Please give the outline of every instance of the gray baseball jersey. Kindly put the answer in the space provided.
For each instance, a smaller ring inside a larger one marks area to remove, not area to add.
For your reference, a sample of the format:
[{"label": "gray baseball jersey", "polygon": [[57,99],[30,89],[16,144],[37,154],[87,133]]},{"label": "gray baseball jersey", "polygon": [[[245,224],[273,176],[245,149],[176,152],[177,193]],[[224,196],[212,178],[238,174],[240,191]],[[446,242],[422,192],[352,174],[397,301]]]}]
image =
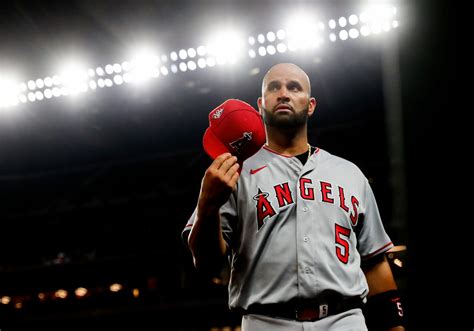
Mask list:
[{"label": "gray baseball jersey", "polygon": [[[394,246],[384,229],[373,193],[366,178],[357,166],[350,162],[318,148],[304,165],[295,157],[278,154],[264,145],[257,153],[244,162],[236,189],[220,210],[223,235],[230,248],[231,275],[229,286],[229,308],[245,308],[254,303],[265,304],[286,302],[296,298],[315,298],[324,291],[335,291],[344,296],[366,296],[369,287],[360,266],[362,260],[383,253]],[[183,231],[189,231],[194,220],[194,213]]]}]

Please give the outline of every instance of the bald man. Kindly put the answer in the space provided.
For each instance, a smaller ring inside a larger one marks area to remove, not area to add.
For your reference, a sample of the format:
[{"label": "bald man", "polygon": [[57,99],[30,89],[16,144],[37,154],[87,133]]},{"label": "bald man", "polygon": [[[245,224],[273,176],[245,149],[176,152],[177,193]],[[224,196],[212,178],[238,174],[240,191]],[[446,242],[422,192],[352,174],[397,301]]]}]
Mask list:
[{"label": "bald man", "polygon": [[[257,102],[266,129],[266,144],[255,154],[243,162],[242,170],[236,157],[226,153],[217,157],[205,172],[196,209],[184,230],[196,267],[200,269],[217,270],[227,256],[231,266],[229,289],[229,309],[242,313],[242,327],[243,331],[367,330],[366,321],[362,312],[368,297],[374,297],[390,307],[375,314],[394,321],[381,326],[388,330],[404,330],[396,316],[404,315],[394,279],[384,254],[393,245],[382,224],[373,193],[366,178],[355,164],[308,144],[307,121],[314,113],[317,101],[311,95],[310,79],[299,66],[289,63],[281,63],[272,67],[263,78],[262,93]],[[383,306],[377,300],[375,306]]]}]

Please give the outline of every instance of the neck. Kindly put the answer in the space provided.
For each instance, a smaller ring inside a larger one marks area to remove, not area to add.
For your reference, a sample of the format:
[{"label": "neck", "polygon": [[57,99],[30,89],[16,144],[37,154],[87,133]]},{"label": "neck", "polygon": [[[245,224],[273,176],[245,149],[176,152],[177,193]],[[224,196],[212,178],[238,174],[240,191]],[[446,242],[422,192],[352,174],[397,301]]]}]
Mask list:
[{"label": "neck", "polygon": [[307,131],[307,127],[305,126],[297,130],[289,132],[267,126],[266,129],[267,146],[271,149],[281,154],[296,155],[306,152],[308,149]]}]

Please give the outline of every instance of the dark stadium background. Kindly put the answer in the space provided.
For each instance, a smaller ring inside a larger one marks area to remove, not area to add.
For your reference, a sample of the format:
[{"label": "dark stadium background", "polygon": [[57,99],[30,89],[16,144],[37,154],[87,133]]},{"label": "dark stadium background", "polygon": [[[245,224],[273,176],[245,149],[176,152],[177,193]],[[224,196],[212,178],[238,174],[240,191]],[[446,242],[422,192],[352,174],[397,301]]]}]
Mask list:
[{"label": "dark stadium background", "polygon": [[[390,33],[397,34],[396,67],[387,67],[383,41],[367,38],[326,44],[320,52],[305,54],[296,53],[248,59],[232,67],[221,66],[167,76],[141,88],[118,86],[73,98],[65,97],[18,105],[0,114],[0,295],[13,298],[9,304],[0,304],[0,330],[62,329],[92,329],[105,324],[107,329],[202,330],[239,326],[239,317],[228,312],[225,281],[210,278],[193,270],[191,257],[181,239],[181,232],[195,205],[202,175],[210,161],[202,150],[202,135],[208,124],[208,112],[227,98],[238,98],[255,105],[263,75],[270,66],[281,61],[295,62],[308,72],[318,105],[309,127],[310,143],[358,164],[371,181],[387,231],[397,245],[407,245],[403,268],[394,272],[407,301],[409,322],[413,330],[427,322],[414,307],[430,305],[423,270],[435,257],[424,256],[420,240],[436,229],[426,229],[420,222],[437,219],[435,212],[420,207],[429,202],[427,196],[416,194],[422,186],[428,191],[433,187],[425,170],[435,150],[433,119],[446,100],[434,100],[448,85],[453,76],[455,50],[449,53],[442,22],[447,20],[448,7],[428,1],[418,2],[398,1],[400,28]],[[196,46],[206,28],[230,22],[254,34],[274,29],[292,6],[308,4],[300,1],[101,1],[8,1],[0,3],[0,70],[17,68],[28,78],[44,77],[54,71],[54,64],[70,54],[85,55],[91,67],[121,61],[128,56],[124,51],[141,40],[157,40],[165,51]],[[351,14],[357,7],[357,2],[319,1],[310,4],[324,10],[325,18]],[[389,93],[393,92],[390,73],[400,77],[400,124],[393,126]],[[89,289],[89,295],[78,300],[73,294],[79,285]],[[70,294],[64,299],[52,298],[57,289],[65,289]],[[122,283],[123,289],[116,293],[109,292],[112,283]],[[390,144],[403,141],[403,147],[393,154]],[[133,297],[132,289],[139,289],[139,297]]]}]

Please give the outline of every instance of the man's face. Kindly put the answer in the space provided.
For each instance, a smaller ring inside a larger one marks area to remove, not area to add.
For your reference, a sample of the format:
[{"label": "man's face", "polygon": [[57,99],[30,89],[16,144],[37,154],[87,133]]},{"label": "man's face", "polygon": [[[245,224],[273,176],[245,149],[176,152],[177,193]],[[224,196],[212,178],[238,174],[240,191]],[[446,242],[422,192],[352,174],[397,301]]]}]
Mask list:
[{"label": "man's face", "polygon": [[310,88],[308,79],[305,73],[299,67],[289,64],[281,64],[272,68],[265,77],[262,88],[262,96],[258,101],[259,107],[264,121],[267,126],[290,129],[304,126],[307,121],[308,115],[312,115],[315,105],[315,99],[310,97]]}]

